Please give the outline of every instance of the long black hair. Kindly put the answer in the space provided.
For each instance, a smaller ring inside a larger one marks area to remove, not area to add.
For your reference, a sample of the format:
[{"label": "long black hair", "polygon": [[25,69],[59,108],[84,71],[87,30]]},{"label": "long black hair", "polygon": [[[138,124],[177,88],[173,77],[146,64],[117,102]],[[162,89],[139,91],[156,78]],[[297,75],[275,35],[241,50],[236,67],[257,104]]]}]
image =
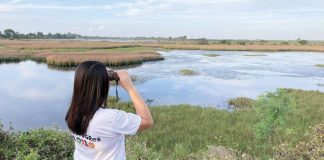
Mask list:
[{"label": "long black hair", "polygon": [[98,109],[102,106],[106,104],[109,87],[109,82],[108,75],[107,71],[105,67],[102,63],[94,61],[86,61],[78,65],[75,73],[74,86],[72,98],[71,103],[65,118],[68,127],[72,132],[76,134],[81,135],[85,134],[90,121]]}]

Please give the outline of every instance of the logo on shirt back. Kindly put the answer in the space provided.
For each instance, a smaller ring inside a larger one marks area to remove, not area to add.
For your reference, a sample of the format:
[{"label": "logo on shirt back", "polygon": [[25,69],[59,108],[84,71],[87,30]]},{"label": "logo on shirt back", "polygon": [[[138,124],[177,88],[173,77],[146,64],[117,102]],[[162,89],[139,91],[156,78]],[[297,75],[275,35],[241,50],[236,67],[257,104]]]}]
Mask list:
[{"label": "logo on shirt back", "polygon": [[85,134],[81,136],[75,135],[74,136],[73,132],[71,136],[74,141],[87,147],[95,149],[93,148],[95,148],[95,143],[93,142],[99,142],[101,141],[100,137],[95,138]]}]

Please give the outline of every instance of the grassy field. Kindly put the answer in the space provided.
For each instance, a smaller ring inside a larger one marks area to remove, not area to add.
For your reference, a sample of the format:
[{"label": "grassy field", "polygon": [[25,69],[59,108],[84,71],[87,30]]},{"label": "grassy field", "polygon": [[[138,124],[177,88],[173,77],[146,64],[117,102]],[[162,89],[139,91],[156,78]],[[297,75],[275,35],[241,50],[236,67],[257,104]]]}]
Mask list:
[{"label": "grassy field", "polygon": [[[139,64],[146,61],[163,60],[163,57],[156,51],[159,50],[177,49],[186,50],[199,50],[234,51],[307,51],[324,52],[324,45],[316,44],[301,45],[295,44],[255,44],[240,45],[238,44],[208,44],[184,43],[178,43],[136,42],[115,42],[93,41],[54,40],[0,40],[0,63],[13,62],[17,62],[25,60],[32,60],[40,62],[45,62],[54,67],[71,67],[75,66],[81,62],[87,60],[93,60],[100,61],[108,66],[115,66],[135,64]],[[219,56],[218,54],[207,54],[204,56],[214,57]],[[256,56],[255,54],[246,56]]]},{"label": "grassy field", "polygon": [[[250,110],[245,110],[238,109],[230,110],[220,110],[213,108],[204,108],[197,106],[182,105],[170,106],[157,106],[150,109],[154,118],[155,125],[153,129],[141,133],[134,137],[128,137],[127,144],[127,153],[128,159],[226,159],[226,157],[232,157],[228,159],[267,159],[271,158],[280,159],[318,159],[323,158],[324,152],[323,138],[324,128],[324,93],[316,91],[308,91],[289,89],[281,89],[276,92],[267,94],[260,97],[251,104],[249,99],[248,105],[252,105]],[[35,129],[25,132],[12,132],[4,131],[0,125],[0,157],[10,157],[9,159],[16,157],[34,157],[54,159],[72,158],[73,149],[73,145],[66,131],[55,129]],[[112,97],[108,103],[108,107],[111,106],[128,111],[133,112],[132,104],[128,102],[120,102],[116,103]],[[244,102],[246,99],[240,97],[239,102]]]},{"label": "grassy field", "polygon": [[208,44],[204,45],[198,44],[185,44],[179,43],[175,44],[165,43],[139,43],[138,45],[145,47],[161,48],[168,49],[174,49],[195,50],[203,50],[234,51],[309,51],[320,52],[324,52],[324,45],[302,45],[290,44],[284,45],[264,44],[239,45],[235,44],[231,45],[223,44]]},{"label": "grassy field", "polygon": [[126,43],[108,42],[94,42],[72,41],[19,41],[1,40],[0,43],[3,46],[0,50],[0,62],[16,62],[26,60],[34,60],[40,62],[46,62],[48,65],[56,67],[72,67],[78,65],[81,61],[92,60],[99,61],[103,63],[108,66],[118,66],[135,64],[139,64],[143,62],[148,61],[163,60],[163,57],[153,49],[145,47],[141,47],[135,44]]}]

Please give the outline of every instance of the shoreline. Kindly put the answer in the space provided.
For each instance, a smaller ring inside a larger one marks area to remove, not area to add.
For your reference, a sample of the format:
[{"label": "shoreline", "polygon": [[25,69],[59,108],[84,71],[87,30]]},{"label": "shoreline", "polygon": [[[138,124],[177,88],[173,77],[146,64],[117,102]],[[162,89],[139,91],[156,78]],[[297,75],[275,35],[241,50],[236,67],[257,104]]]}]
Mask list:
[{"label": "shoreline", "polygon": [[214,51],[240,51],[263,52],[313,52],[324,53],[324,45],[294,45],[290,44],[286,45],[260,44],[249,44],[245,45],[229,44],[199,44],[177,43],[135,42],[107,42],[99,41],[55,40],[0,40],[0,63],[11,62],[17,62],[25,60],[32,60],[38,62],[42,62],[46,63],[50,66],[57,67],[72,67],[76,66],[81,62],[87,60],[96,60],[101,62],[108,66],[122,66],[134,64],[140,64],[147,61],[155,61],[162,60],[165,58],[158,53],[158,51],[163,50],[191,50]]}]

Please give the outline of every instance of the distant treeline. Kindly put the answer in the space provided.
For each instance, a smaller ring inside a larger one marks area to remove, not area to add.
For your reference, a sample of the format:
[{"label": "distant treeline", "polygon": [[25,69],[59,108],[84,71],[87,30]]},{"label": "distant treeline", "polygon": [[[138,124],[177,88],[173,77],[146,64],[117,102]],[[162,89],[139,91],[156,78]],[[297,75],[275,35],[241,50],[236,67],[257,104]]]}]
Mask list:
[{"label": "distant treeline", "polygon": [[78,34],[68,33],[62,33],[64,34],[58,33],[52,33],[44,34],[43,32],[31,33],[25,34],[17,32],[12,29],[7,29],[2,32],[0,30],[0,38],[9,39],[74,39],[82,37],[82,36]]},{"label": "distant treeline", "polygon": [[264,40],[260,39],[254,40],[247,40],[243,39],[239,40],[229,39],[217,39],[195,38],[188,38],[187,36],[171,37],[115,37],[93,36],[84,36],[79,34],[69,33],[48,33],[46,34],[42,32],[32,33],[25,34],[17,32],[12,29],[7,29],[2,32],[0,30],[0,38],[7,39],[88,39],[105,40],[128,41],[141,41],[167,43],[178,43],[201,44],[214,44],[237,45],[251,45],[256,44],[261,45],[265,44],[278,45],[291,45],[289,44],[297,45],[318,44],[323,45],[324,43],[323,41],[311,41],[305,40],[298,38],[295,40]]}]

